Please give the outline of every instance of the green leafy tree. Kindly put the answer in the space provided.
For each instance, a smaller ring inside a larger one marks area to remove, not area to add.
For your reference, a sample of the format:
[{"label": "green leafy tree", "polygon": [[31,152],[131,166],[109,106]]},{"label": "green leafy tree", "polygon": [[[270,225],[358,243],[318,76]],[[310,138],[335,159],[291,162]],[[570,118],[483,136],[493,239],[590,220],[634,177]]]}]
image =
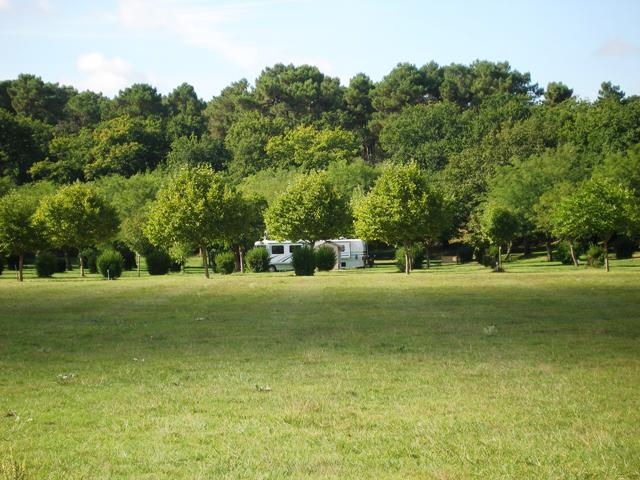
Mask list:
[{"label": "green leafy tree", "polygon": [[[93,186],[77,182],[70,185],[62,187],[54,194],[43,198],[34,215],[34,222],[44,233],[49,243],[56,248],[74,247],[79,251],[97,244],[106,242],[117,235],[119,223],[117,212],[98,192]],[[80,272],[84,278],[84,258],[79,254]]]},{"label": "green leafy tree", "polygon": [[573,89],[569,88],[568,86],[561,82],[550,82],[547,86],[544,94],[545,102],[552,104],[558,104],[572,97],[573,93]]},{"label": "green leafy tree", "polygon": [[405,108],[400,114],[389,117],[380,133],[380,145],[395,163],[414,161],[421,167],[433,172],[440,170],[445,166],[450,154],[461,151],[463,146],[460,141],[464,139],[464,125],[457,106],[448,102],[420,105]]},{"label": "green leafy tree", "polygon": [[154,118],[138,118],[125,115],[101,123],[93,132],[93,146],[91,152],[93,160],[85,166],[85,176],[90,179],[110,174],[117,174],[129,176],[142,171],[155,168],[165,154],[166,146],[162,130],[161,120]]},{"label": "green leafy tree", "polygon": [[305,65],[296,66],[292,65],[277,64],[272,67],[267,67],[256,80],[255,85],[254,98],[262,110],[277,118],[282,119],[287,125],[291,126],[301,123],[309,124],[320,120],[328,113],[335,112],[343,108],[343,89],[340,85],[339,79],[326,76],[315,66]]},{"label": "green leafy tree", "polygon": [[484,211],[480,219],[482,232],[489,242],[498,247],[498,271],[502,271],[502,245],[511,243],[517,234],[519,225],[517,216],[506,208],[489,205]]},{"label": "green leafy tree", "polygon": [[206,164],[192,167],[182,167],[159,191],[157,197],[150,209],[148,222],[144,229],[145,234],[153,244],[159,247],[169,248],[176,243],[196,245],[202,251],[205,269],[205,277],[209,279],[209,261],[207,248],[213,243],[222,242],[229,222],[230,212],[236,194],[224,182],[222,176]]},{"label": "green leafy tree", "polygon": [[32,222],[32,218],[38,206],[38,198],[24,191],[13,191],[0,198],[0,250],[18,256],[18,280],[23,282],[23,275],[24,255],[28,252],[32,252],[39,248],[43,242],[41,232]]},{"label": "green leafy tree", "polygon": [[175,139],[172,143],[169,153],[167,154],[166,163],[171,168],[178,168],[185,165],[209,164],[216,171],[223,170],[226,166],[230,159],[230,155],[221,140],[205,135],[199,138],[192,134],[190,137],[183,136]]},{"label": "green leafy tree", "polygon": [[[609,271],[608,247],[611,239],[616,233],[624,233],[630,229],[636,218],[632,194],[627,188],[610,182],[597,179],[591,179],[580,186],[570,195],[562,199],[554,211],[553,216],[554,230],[559,237],[564,238],[571,242],[594,237],[599,239],[603,244],[605,259],[605,270]],[[576,265],[575,256],[572,249],[572,256]]]},{"label": "green leafy tree", "polygon": [[220,139],[224,139],[227,133],[233,124],[243,112],[257,109],[257,105],[252,94],[249,89],[249,83],[245,78],[229,85],[222,90],[219,96],[213,97],[206,107],[203,113],[206,120],[209,133],[213,138]]},{"label": "green leafy tree", "polygon": [[7,90],[11,100],[11,105],[15,112],[28,116],[35,120],[39,120],[49,124],[55,124],[61,121],[64,117],[64,109],[70,97],[77,92],[71,87],[61,86],[57,84],[47,83],[43,82],[41,78],[30,74],[20,74],[17,79],[13,80]]},{"label": "green leafy tree", "polygon": [[230,199],[224,235],[224,242],[234,253],[236,260],[236,269],[244,274],[244,253],[254,245],[254,242],[262,237],[265,231],[264,214],[267,205],[265,200],[260,196],[246,197],[240,194],[237,194]]},{"label": "green leafy tree", "polygon": [[193,87],[187,83],[183,83],[172,91],[164,100],[165,106],[168,113],[168,118],[166,128],[168,140],[172,141],[180,137],[201,136],[205,130],[205,119],[203,115],[205,104],[197,95]]},{"label": "green leafy tree", "polygon": [[271,158],[271,164],[280,168],[285,168],[291,166],[299,167],[303,170],[322,169],[326,168],[329,163],[337,161],[350,161],[357,157],[359,152],[359,145],[355,136],[350,132],[339,128],[318,130],[314,127],[302,125],[286,131],[284,134],[270,138],[265,148],[266,154]]},{"label": "green leafy tree", "polygon": [[265,149],[270,139],[284,132],[286,123],[281,119],[272,119],[257,112],[248,112],[241,115],[232,125],[225,138],[225,145],[231,154],[232,159],[229,165],[229,171],[237,177],[241,177],[258,171],[270,166]]},{"label": "green leafy tree", "polygon": [[65,107],[65,120],[63,124],[59,126],[63,133],[74,133],[86,128],[93,128],[100,122],[108,111],[110,104],[110,100],[106,97],[100,94],[89,91],[85,91],[75,95],[70,98]]},{"label": "green leafy tree", "polygon": [[273,202],[269,206],[265,214],[265,222],[268,235],[272,238],[282,240],[289,239],[293,241],[302,240],[310,242],[337,237],[349,227],[350,213],[348,204],[329,181],[326,172],[311,172],[300,176]]},{"label": "green leafy tree", "polygon": [[440,210],[441,206],[441,197],[429,184],[420,168],[414,162],[406,165],[396,166],[388,165],[367,195],[357,199],[354,203],[355,231],[357,236],[369,240],[379,240],[391,245],[403,245],[405,253],[405,273],[409,274],[411,270],[411,248],[414,243],[421,241],[438,229],[439,223],[442,219]]},{"label": "green leafy tree", "polygon": [[120,91],[113,101],[112,116],[118,116],[141,117],[145,118],[150,117],[161,117],[165,115],[165,106],[163,105],[162,98],[155,88],[147,84],[134,84]]},{"label": "green leafy tree", "polygon": [[46,158],[35,163],[30,167],[29,172],[30,176],[35,179],[43,179],[50,180],[60,183],[69,183],[79,180],[84,180],[84,172],[88,165],[93,161],[92,150],[94,145],[92,133],[87,129],[82,129],[78,133],[72,134],[63,134],[55,136],[49,144],[49,154]]}]

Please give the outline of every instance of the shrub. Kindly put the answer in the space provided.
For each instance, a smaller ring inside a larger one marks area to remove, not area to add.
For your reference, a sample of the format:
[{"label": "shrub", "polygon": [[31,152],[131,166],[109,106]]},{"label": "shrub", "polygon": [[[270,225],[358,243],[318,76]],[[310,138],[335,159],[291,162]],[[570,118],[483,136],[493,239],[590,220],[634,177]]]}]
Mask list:
[{"label": "shrub", "polygon": [[[558,261],[565,265],[569,265],[573,264],[569,243],[566,241],[560,241],[556,246],[553,252],[552,256],[553,260]],[[574,252],[577,259],[582,252],[580,246],[574,244]]]},{"label": "shrub", "polygon": [[57,257],[49,252],[42,252],[37,255],[35,262],[35,265],[37,276],[41,278],[45,278],[52,277],[56,271],[57,263]]},{"label": "shrub", "polygon": [[147,270],[150,275],[165,275],[169,272],[171,264],[171,259],[169,254],[161,250],[156,250],[149,253],[146,257]]},{"label": "shrub", "polygon": [[316,257],[314,249],[310,246],[303,246],[294,250],[292,256],[292,263],[296,276],[314,276],[316,265]]},{"label": "shrub", "polygon": [[[425,252],[423,247],[419,245],[415,245],[411,247],[412,263],[412,269],[421,269],[423,263],[425,259]],[[404,272],[405,270],[405,259],[404,254],[405,250],[404,247],[401,247],[396,250],[396,265],[399,271]]]},{"label": "shrub", "polygon": [[57,257],[56,255],[56,266],[55,273],[64,273],[66,270],[66,261],[64,257],[58,255]]},{"label": "shrub", "polygon": [[604,253],[605,255],[604,249],[602,246],[595,244],[590,244],[586,252],[587,262],[588,265],[595,268],[601,267],[604,263]]},{"label": "shrub", "polygon": [[123,264],[123,268],[128,271],[136,269],[136,257],[135,253],[122,242],[117,240],[114,244],[114,250],[118,251],[122,255],[124,263]]},{"label": "shrub", "polygon": [[473,259],[474,251],[472,247],[468,245],[463,244],[458,247],[456,251],[456,254],[460,263],[470,263]]},{"label": "shrub", "polygon": [[498,263],[498,255],[499,251],[496,246],[491,246],[483,252],[482,260],[482,264],[486,267],[491,268],[496,268]]},{"label": "shrub", "polygon": [[330,271],[335,267],[337,260],[336,250],[330,246],[326,245],[322,245],[315,251],[316,257],[316,265],[319,271]]},{"label": "shrub", "polygon": [[120,252],[113,250],[104,250],[97,258],[96,262],[98,270],[104,278],[114,279],[120,277],[122,273],[124,264],[124,260]]},{"label": "shrub", "polygon": [[267,271],[269,267],[269,255],[267,250],[263,247],[257,247],[249,250],[245,256],[245,262],[247,266],[251,271],[256,273],[263,272]]},{"label": "shrub", "polygon": [[217,272],[224,274],[230,274],[234,272],[235,268],[235,255],[231,252],[223,252],[215,255],[215,263]]},{"label": "shrub", "polygon": [[0,275],[1,275],[4,269],[4,257],[0,256]]},{"label": "shrub", "polygon": [[613,243],[613,248],[617,259],[621,259],[632,258],[633,254],[637,248],[637,243],[628,237],[620,236]]},{"label": "shrub", "polygon": [[97,273],[98,271],[97,263],[98,251],[93,248],[86,248],[80,252],[80,255],[83,259],[84,264],[90,273]]}]

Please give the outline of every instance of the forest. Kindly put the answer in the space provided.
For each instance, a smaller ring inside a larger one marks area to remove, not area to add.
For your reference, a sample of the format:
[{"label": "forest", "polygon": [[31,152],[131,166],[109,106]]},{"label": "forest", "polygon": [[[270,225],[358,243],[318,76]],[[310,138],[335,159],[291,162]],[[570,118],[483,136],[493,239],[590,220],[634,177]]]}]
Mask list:
[{"label": "forest", "polygon": [[[149,84],[135,84],[120,91],[114,98],[45,81],[31,73],[0,82],[0,223],[4,228],[2,247],[12,256],[38,252],[43,245],[21,245],[5,231],[16,218],[33,225],[29,237],[42,233],[49,247],[74,253],[108,242],[119,242],[140,255],[160,247],[179,260],[190,250],[221,244],[239,253],[261,236],[266,218],[268,231],[282,237],[300,232],[291,226],[293,217],[282,197],[288,192],[292,203],[314,209],[314,198],[304,199],[304,192],[321,192],[324,184],[344,211],[332,229],[322,225],[302,238],[313,240],[317,233],[359,234],[410,250],[414,242],[433,247],[464,242],[474,249],[479,260],[487,248],[517,245],[525,251],[545,245],[550,259],[558,240],[567,240],[573,262],[577,262],[574,249],[586,249],[592,241],[608,252],[610,242],[619,241],[637,248],[640,187],[640,97],[626,95],[619,86],[604,81],[595,100],[576,98],[571,87],[556,81],[542,87],[506,62],[475,61],[469,65],[426,63],[423,67],[401,62],[377,83],[363,73],[353,76],[346,87],[314,66],[278,64],[265,68],[253,84],[245,79],[232,83],[208,101],[199,98],[193,87],[186,82],[164,96]],[[176,220],[178,204],[170,204],[168,194],[180,196],[191,188],[187,180],[196,173],[209,182],[201,192],[217,191],[219,202],[211,201],[209,215],[224,199],[235,206],[236,223],[249,222],[232,239],[226,231],[194,238],[188,231],[181,238],[174,232],[189,219]],[[92,226],[89,220],[78,228],[93,231],[72,243],[58,232],[65,221],[56,215],[55,195],[61,204],[76,194],[77,202],[102,202],[114,211],[113,221]],[[367,216],[378,207],[378,220],[392,211],[368,198],[376,186],[379,196],[394,194],[383,183],[408,182],[395,191],[400,211],[409,191],[423,191],[423,203],[416,216],[394,226],[405,234],[388,235]],[[420,211],[426,212],[435,201],[440,211],[419,229]],[[12,217],[11,208],[23,201],[25,217]],[[316,186],[303,182],[316,178]]]}]

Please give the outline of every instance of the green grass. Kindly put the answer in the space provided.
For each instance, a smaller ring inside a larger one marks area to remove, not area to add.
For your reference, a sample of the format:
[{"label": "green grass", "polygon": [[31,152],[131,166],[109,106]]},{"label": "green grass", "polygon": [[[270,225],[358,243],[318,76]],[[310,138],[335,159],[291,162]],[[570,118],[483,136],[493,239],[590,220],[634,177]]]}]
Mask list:
[{"label": "green grass", "polygon": [[23,465],[28,478],[186,478],[640,478],[640,259],[613,262],[612,272],[545,264],[536,257],[507,264],[507,273],[496,274],[476,265],[444,265],[406,277],[391,266],[351,272],[331,272],[304,279],[287,273],[220,276],[205,281],[194,262],[186,274],[138,278],[131,273],[111,283],[94,276],[79,280],[76,270],[52,279],[29,278],[21,285],[6,270],[0,280],[0,477],[19,478],[1,465]]}]

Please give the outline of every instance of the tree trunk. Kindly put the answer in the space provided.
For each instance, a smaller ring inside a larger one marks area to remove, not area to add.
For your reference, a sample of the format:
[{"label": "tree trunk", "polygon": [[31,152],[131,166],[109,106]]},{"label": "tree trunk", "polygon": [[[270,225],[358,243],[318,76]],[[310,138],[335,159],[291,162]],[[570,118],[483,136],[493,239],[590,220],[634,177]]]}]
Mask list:
[{"label": "tree trunk", "polygon": [[604,253],[605,271],[608,272],[610,271],[609,263],[608,250],[608,239],[607,239],[603,241]]},{"label": "tree trunk", "polygon": [[84,260],[82,255],[80,254],[78,258],[79,258],[80,269],[80,273],[81,277],[85,277],[84,268]]},{"label": "tree trunk", "polygon": [[209,271],[209,265],[208,252],[206,248],[200,247],[201,252],[203,257],[205,276],[206,279],[210,278]]},{"label": "tree trunk", "polygon": [[405,265],[405,275],[409,275],[411,271],[411,261],[410,248],[409,244],[405,243],[404,247]]},{"label": "tree trunk", "polygon": [[545,242],[546,254],[546,258],[547,262],[551,262],[553,258],[552,257],[552,249],[551,240],[547,238]]},{"label": "tree trunk", "polygon": [[425,253],[427,265],[426,269],[430,269],[430,248],[429,244],[425,244]]},{"label": "tree trunk", "polygon": [[141,256],[137,251],[136,253],[137,272],[137,276],[140,277],[141,275],[141,264],[140,266],[141,260]]},{"label": "tree trunk", "polygon": [[67,271],[71,271],[72,269],[72,267],[70,259],[68,252],[69,251],[65,249],[64,252],[64,256],[66,268]]},{"label": "tree trunk", "polygon": [[244,265],[243,248],[241,247],[239,247],[239,254],[240,268],[240,272],[243,273],[244,273]]},{"label": "tree trunk", "polygon": [[20,252],[18,262],[18,281],[22,282],[23,280],[23,270],[24,258],[24,254]]},{"label": "tree trunk", "polygon": [[512,242],[509,242],[508,245],[507,251],[504,259],[505,261],[509,261],[511,253],[512,247]]},{"label": "tree trunk", "polygon": [[576,257],[572,241],[568,241],[572,260],[575,267],[578,267],[579,265],[578,259]]},{"label": "tree trunk", "polygon": [[502,270],[502,260],[501,255],[502,247],[500,244],[498,247],[498,270]]},{"label": "tree trunk", "polygon": [[530,240],[528,236],[525,236],[523,240],[523,254],[526,258],[527,257],[531,254]]}]

